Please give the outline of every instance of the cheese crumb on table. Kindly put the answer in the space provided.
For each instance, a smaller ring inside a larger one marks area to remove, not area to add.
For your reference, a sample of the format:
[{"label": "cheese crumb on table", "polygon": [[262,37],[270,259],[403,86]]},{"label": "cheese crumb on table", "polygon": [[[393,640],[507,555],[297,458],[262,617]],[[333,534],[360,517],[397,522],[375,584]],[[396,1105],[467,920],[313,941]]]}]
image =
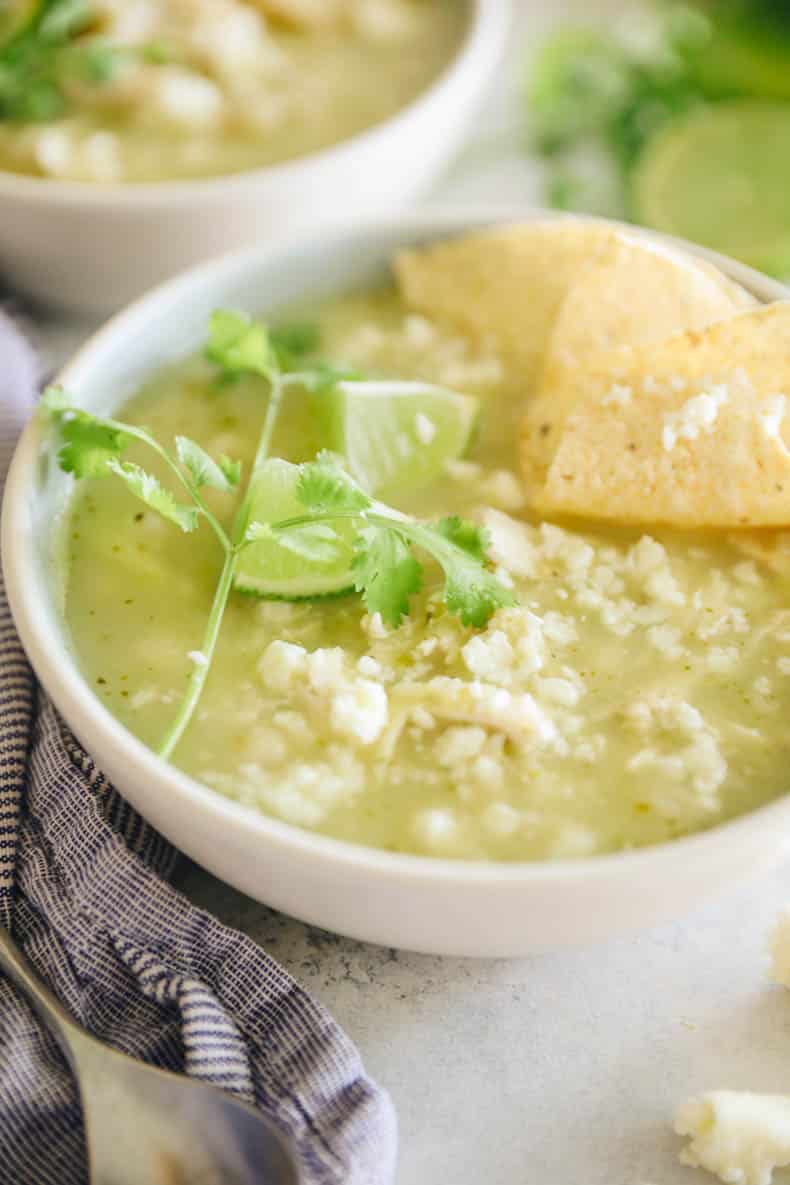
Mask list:
[{"label": "cheese crumb on table", "polygon": [[718,1090],[689,1101],[680,1108],[675,1119],[675,1130],[679,1135],[689,1137],[689,1142],[679,1155],[683,1164],[704,1169],[716,1175],[727,1185],[771,1185],[774,1170],[790,1166],[790,1096],[785,1096]]}]

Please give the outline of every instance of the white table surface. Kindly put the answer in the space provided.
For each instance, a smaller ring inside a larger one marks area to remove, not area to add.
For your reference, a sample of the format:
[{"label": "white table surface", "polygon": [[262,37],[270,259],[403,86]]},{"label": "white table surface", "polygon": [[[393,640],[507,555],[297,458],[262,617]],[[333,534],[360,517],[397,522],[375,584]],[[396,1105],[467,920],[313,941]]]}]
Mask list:
[{"label": "white table surface", "polygon": [[[398,1185],[699,1185],[713,1178],[680,1167],[670,1121],[675,1106],[693,1092],[718,1087],[790,1092],[790,994],[766,982],[766,936],[780,908],[790,900],[790,869],[755,876],[747,889],[724,893],[717,903],[676,924],[606,946],[515,961],[479,962],[423,957],[360,944],[320,932],[264,908],[186,863],[176,879],[193,900],[259,941],[327,1006],[359,1045],[369,1071],[392,1092],[401,1122],[401,1154]],[[478,138],[430,200],[448,203],[475,201],[536,204],[541,200],[539,170],[519,151],[518,91],[523,73],[524,41],[570,15],[605,18],[622,6],[614,0],[539,3],[522,0],[512,54],[481,120]],[[37,336],[52,360],[59,359],[86,333],[86,326],[51,321],[37,325]]]}]

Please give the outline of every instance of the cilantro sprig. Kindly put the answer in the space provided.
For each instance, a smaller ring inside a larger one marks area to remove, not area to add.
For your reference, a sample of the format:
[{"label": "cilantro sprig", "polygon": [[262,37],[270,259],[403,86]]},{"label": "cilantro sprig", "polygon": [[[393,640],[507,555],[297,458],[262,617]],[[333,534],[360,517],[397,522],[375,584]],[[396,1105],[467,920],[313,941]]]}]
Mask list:
[{"label": "cilantro sprig", "polygon": [[[333,454],[324,450],[315,461],[302,465],[296,493],[307,514],[267,526],[286,547],[291,532],[349,518],[361,524],[354,543],[353,573],[356,587],[370,613],[379,613],[385,623],[396,628],[408,613],[410,600],[422,588],[424,569],[413,552],[427,553],[441,568],[445,579],[443,595],[448,608],[468,626],[483,627],[496,609],[514,604],[514,597],[487,568],[488,537],[486,531],[453,515],[433,523],[424,523],[409,517],[371,498],[351,477]],[[260,523],[248,526],[247,540],[260,538]]]},{"label": "cilantro sprig", "polygon": [[[317,391],[348,377],[349,372],[313,358],[319,341],[315,332],[305,326],[277,331],[234,311],[220,310],[211,317],[205,353],[227,382],[248,375],[261,382],[268,395],[255,458],[244,485],[240,463],[224,456],[212,458],[195,440],[177,435],[173,452],[165,448],[146,429],[83,411],[58,387],[49,387],[42,400],[44,414],[57,425],[60,437],[57,456],[62,469],[78,479],[116,478],[150,510],[188,534],[204,520],[215,534],[224,557],[199,652],[206,661],[192,665],[184,695],[157,751],[169,759],[191,721],[211,666],[241,553],[253,544],[270,538],[310,562],[331,561],[339,544],[337,525],[341,520],[354,522],[353,580],[369,613],[379,613],[388,626],[397,627],[409,611],[411,599],[422,587],[424,571],[419,555],[431,557],[444,575],[444,603],[468,626],[482,627],[497,608],[513,604],[513,596],[487,568],[487,533],[457,517],[448,517],[433,523],[420,522],[372,498],[344,469],[340,459],[326,451],[300,468],[296,494],[305,512],[289,520],[271,523],[252,520],[256,475],[269,457],[274,430],[285,395],[291,385]],[[229,531],[203,498],[205,488],[241,496]],[[170,476],[177,493],[126,453],[134,442],[147,448]]]}]

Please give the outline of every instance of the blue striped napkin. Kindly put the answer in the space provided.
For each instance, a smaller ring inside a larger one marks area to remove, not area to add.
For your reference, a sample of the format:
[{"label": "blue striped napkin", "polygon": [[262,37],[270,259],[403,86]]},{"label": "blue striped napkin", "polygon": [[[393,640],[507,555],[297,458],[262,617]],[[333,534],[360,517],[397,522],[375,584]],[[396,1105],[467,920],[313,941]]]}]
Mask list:
[{"label": "blue striped napkin", "polygon": [[[119,797],[37,687],[15,631],[0,578],[0,924],[8,927],[39,973],[79,1021],[96,1036],[131,1056],[214,1083],[259,1106],[291,1135],[299,1154],[306,1185],[390,1185],[394,1171],[397,1126],[389,1097],[367,1077],[354,1046],[323,1008],[253,942],[194,907],[166,882],[177,853]],[[78,1092],[60,1050],[11,984],[0,976],[0,1185],[83,1185],[87,1178]],[[15,438],[33,406],[36,365],[24,342],[0,313],[0,481],[4,477]]]}]

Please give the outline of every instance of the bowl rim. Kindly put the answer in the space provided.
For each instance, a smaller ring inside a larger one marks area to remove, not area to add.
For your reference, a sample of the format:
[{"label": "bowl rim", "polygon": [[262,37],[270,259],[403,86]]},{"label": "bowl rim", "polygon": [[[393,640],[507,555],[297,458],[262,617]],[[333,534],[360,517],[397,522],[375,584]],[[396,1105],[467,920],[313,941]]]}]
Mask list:
[{"label": "bowl rim", "polygon": [[[269,816],[227,798],[159,757],[122,724],[96,696],[69,648],[63,628],[50,628],[50,591],[45,581],[39,581],[28,507],[46,429],[34,413],[19,439],[7,478],[2,509],[2,565],[12,617],[36,675],[62,716],[101,766],[103,752],[137,770],[139,780],[147,784],[214,828],[241,828],[260,844],[260,850],[271,844],[290,854],[388,879],[466,887],[527,886],[542,883],[600,881],[671,863],[682,857],[694,861],[726,838],[734,842],[754,825],[784,822],[790,809],[787,795],[707,830],[652,846],[580,858],[503,862],[455,859],[391,852],[315,833]],[[614,220],[540,209],[477,205],[415,212],[370,220],[329,232],[333,242],[352,248],[356,239],[378,237],[383,245],[394,237],[407,242],[436,240],[468,230],[528,221],[580,219],[612,226],[653,243],[680,249],[713,263],[764,301],[790,299],[790,291],[780,283],[705,248]],[[312,237],[243,249],[200,264],[154,288],[109,320],[77,350],[54,381],[76,388],[109,342],[138,335],[155,317],[172,315],[183,295],[199,287],[207,293],[235,275],[284,267],[290,256],[307,254],[327,246],[327,231]],[[169,836],[178,847],[178,836]]]},{"label": "bowl rim", "polygon": [[38,204],[57,204],[93,207],[125,207],[142,204],[178,205],[191,200],[218,200],[234,192],[266,183],[300,184],[306,182],[311,169],[335,166],[349,168],[356,153],[381,146],[389,137],[424,119],[428,109],[443,100],[451,100],[455,90],[474,77],[488,75],[501,54],[511,19],[511,0],[462,0],[467,8],[463,38],[455,53],[429,85],[391,115],[365,129],[317,151],[281,162],[237,172],[199,178],[117,183],[104,185],[93,182],[50,179],[0,169],[0,199],[7,197]]}]

